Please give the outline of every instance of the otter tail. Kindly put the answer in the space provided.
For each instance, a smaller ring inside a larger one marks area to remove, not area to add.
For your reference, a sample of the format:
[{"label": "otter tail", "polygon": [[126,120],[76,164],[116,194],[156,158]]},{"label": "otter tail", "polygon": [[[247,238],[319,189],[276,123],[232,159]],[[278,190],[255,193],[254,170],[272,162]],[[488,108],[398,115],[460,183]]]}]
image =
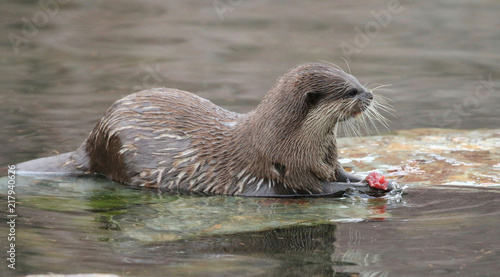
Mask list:
[{"label": "otter tail", "polygon": [[51,157],[41,158],[17,164],[16,169],[17,173],[23,175],[82,175],[86,173],[88,168],[88,159],[78,153],[80,151],[73,151],[75,152],[70,152]]}]

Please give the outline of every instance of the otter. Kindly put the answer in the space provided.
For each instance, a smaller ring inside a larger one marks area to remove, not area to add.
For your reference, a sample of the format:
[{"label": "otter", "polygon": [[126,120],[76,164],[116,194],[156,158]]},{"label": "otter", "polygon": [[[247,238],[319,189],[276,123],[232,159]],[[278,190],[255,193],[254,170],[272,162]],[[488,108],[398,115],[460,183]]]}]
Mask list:
[{"label": "otter", "polygon": [[[372,92],[359,83],[355,77],[334,66],[318,63],[312,63],[297,66],[279,78],[255,110],[247,114],[240,114],[223,109],[209,101],[186,91],[162,88],[141,91],[120,99],[109,108],[84,142],[76,151],[52,157],[38,159],[18,164],[18,173],[70,174],[75,175],[102,174],[117,182],[138,187],[154,188],[176,193],[197,193],[201,194],[270,197],[340,196],[351,186],[363,191],[380,191],[369,186],[366,180],[346,172],[338,160],[336,141],[336,128],[339,123],[360,115],[373,106],[374,98]],[[387,191],[395,186],[391,182]]]}]

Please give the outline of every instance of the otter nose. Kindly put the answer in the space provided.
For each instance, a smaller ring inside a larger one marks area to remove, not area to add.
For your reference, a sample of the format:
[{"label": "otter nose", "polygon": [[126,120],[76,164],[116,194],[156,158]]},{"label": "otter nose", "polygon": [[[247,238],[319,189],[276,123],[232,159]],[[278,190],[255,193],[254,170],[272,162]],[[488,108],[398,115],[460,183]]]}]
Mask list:
[{"label": "otter nose", "polygon": [[373,93],[369,91],[364,91],[364,94],[365,98],[370,99],[368,100],[373,100]]}]

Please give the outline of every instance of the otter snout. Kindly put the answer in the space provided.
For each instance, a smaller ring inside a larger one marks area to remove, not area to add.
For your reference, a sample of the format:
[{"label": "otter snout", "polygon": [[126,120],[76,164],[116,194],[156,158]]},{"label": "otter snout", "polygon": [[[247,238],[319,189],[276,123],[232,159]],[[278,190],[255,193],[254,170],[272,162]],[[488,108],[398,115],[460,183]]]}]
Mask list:
[{"label": "otter snout", "polygon": [[362,104],[361,106],[361,110],[363,111],[367,109],[371,104],[374,98],[373,93],[369,91],[365,90],[359,95],[359,99],[360,99]]},{"label": "otter snout", "polygon": [[365,98],[371,101],[372,100],[374,99],[373,93],[369,91],[364,91],[363,96]]},{"label": "otter snout", "polygon": [[374,98],[373,93],[369,91],[365,90],[362,90],[364,91],[360,93],[357,98],[359,102],[360,105],[359,106],[360,110],[363,111],[367,109],[370,105]]}]

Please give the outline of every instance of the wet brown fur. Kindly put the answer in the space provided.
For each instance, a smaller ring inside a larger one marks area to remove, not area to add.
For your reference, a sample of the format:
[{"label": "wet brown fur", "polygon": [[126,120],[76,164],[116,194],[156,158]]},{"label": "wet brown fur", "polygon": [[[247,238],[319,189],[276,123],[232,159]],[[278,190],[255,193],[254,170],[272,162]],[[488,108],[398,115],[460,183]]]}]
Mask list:
[{"label": "wet brown fur", "polygon": [[[111,106],[83,144],[64,166],[73,166],[84,172],[103,174],[116,181],[135,186],[201,192],[211,194],[237,195],[264,186],[286,188],[300,194],[321,192],[321,182],[336,182],[338,167],[335,130],[338,123],[364,110],[371,103],[371,94],[353,77],[337,68],[322,64],[306,64],[294,68],[280,78],[254,112],[243,115],[224,110],[209,101],[188,92],[172,89],[156,89],[138,92],[121,99]],[[345,96],[351,89],[357,89],[362,96],[352,97]]]}]

